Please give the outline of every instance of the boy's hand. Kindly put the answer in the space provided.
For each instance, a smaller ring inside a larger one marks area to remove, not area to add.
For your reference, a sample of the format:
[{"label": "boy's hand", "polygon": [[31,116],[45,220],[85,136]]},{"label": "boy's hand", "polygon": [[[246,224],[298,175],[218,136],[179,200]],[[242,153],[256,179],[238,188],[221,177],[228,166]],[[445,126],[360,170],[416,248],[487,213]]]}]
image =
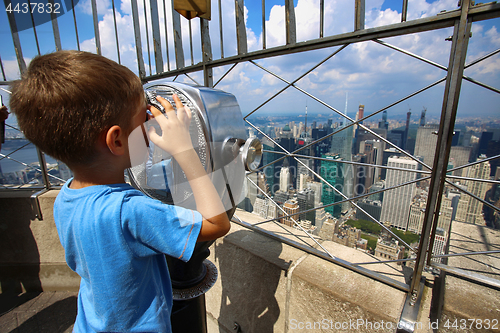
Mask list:
[{"label": "boy's hand", "polygon": [[8,110],[6,106],[2,105],[1,107],[0,105],[0,121],[4,121],[8,118],[9,114]]},{"label": "boy's hand", "polygon": [[192,116],[190,109],[186,107],[184,107],[178,96],[174,94],[173,98],[176,104],[177,110],[177,115],[170,103],[159,95],[157,99],[166,110],[166,114],[164,115],[154,107],[148,104],[148,108],[154,116],[162,131],[161,136],[157,134],[154,127],[150,127],[149,132],[150,140],[157,146],[169,153],[175,157],[175,155],[193,148],[189,132],[189,128]]},{"label": "boy's hand", "polygon": [[230,228],[230,223],[218,193],[202,164],[197,154],[194,150],[189,133],[189,127],[191,119],[191,112],[188,108],[183,106],[177,95],[173,96],[177,109],[177,114],[175,113],[171,104],[163,98],[158,96],[157,99],[166,110],[166,117],[158,110],[154,107],[148,106],[162,130],[161,136],[158,135],[154,127],[150,128],[149,133],[150,140],[157,146],[171,154],[182,169],[188,181],[193,193],[196,204],[196,208],[203,217],[202,226],[199,234],[197,240],[202,241],[213,240],[226,234]]}]

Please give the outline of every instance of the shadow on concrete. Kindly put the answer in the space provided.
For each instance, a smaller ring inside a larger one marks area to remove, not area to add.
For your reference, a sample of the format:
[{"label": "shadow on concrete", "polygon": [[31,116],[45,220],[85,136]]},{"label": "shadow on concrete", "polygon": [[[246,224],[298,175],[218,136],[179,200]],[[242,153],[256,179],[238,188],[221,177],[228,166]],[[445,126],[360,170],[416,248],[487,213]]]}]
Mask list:
[{"label": "shadow on concrete", "polygon": [[[274,331],[274,326],[280,314],[280,309],[275,295],[283,269],[290,264],[279,258],[282,250],[282,244],[245,230],[241,230],[231,234],[215,247],[215,255],[220,267],[219,277],[222,285],[221,303],[219,319],[219,329],[221,333],[232,332],[236,324],[240,327],[241,332],[254,332],[265,333]],[[248,251],[233,244],[246,244],[254,248],[251,256]]]},{"label": "shadow on concrete", "polygon": [[1,316],[12,310],[17,307],[37,297],[41,292],[33,292],[29,293],[17,294],[10,292],[0,293],[0,316]]},{"label": "shadow on concrete", "polygon": [[77,296],[71,296],[58,301],[36,313],[16,328],[10,331],[9,333],[34,332],[51,332],[56,333],[71,332],[72,328],[76,319],[77,307]]},{"label": "shadow on concrete", "polygon": [[[24,198],[1,198],[2,216],[0,220],[0,286],[3,294],[18,295],[24,292],[41,292],[42,288],[39,276],[40,270],[40,256],[37,243],[30,227],[36,221],[32,209],[29,196]],[[20,211],[25,213],[19,215]]]}]

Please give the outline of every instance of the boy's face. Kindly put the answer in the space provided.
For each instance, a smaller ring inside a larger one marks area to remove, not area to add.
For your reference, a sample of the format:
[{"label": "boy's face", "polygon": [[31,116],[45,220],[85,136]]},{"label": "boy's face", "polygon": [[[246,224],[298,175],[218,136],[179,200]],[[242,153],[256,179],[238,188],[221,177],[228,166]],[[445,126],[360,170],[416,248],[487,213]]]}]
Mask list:
[{"label": "boy's face", "polygon": [[149,118],[146,104],[145,99],[142,99],[138,106],[133,114],[131,124],[131,131],[128,138],[129,157],[130,157],[131,166],[135,166],[140,164],[144,162],[147,158],[149,142],[144,124]]},{"label": "boy's face", "polygon": [[145,99],[142,99],[138,106],[133,114],[131,125],[131,127],[132,131],[136,130],[137,127],[142,126],[148,119],[149,121],[149,116],[147,112],[148,111]]}]

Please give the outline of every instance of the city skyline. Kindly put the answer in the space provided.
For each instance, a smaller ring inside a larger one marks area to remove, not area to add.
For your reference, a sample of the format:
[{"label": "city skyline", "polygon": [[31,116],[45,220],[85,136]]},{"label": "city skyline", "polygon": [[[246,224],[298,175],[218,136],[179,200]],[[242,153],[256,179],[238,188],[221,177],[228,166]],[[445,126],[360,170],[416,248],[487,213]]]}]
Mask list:
[{"label": "city skyline", "polygon": [[[337,110],[352,116],[360,103],[366,105],[365,115],[369,115],[445,76],[445,71],[402,54],[374,42],[363,42],[350,45],[299,81],[297,85]],[[244,116],[287,84],[249,63],[237,65],[216,87],[236,95]],[[448,65],[448,49],[451,43],[445,39],[452,33],[452,28],[390,38],[384,41],[426,58],[444,67]],[[332,48],[258,60],[257,63],[289,81],[293,80],[337,49]],[[338,115],[314,99],[291,87],[257,111],[255,115],[301,113],[297,105],[308,105],[311,114],[317,113]],[[467,116],[479,113],[485,116],[497,114],[498,95],[464,80],[458,115]],[[466,64],[500,47],[500,19],[494,19],[486,22],[473,22]],[[133,27],[129,0],[115,2],[121,62],[137,74]],[[314,0],[294,0],[297,29],[297,42],[319,38],[319,0]],[[325,1],[325,36],[352,31],[354,12],[354,2]],[[442,105],[444,84],[442,83],[389,109],[389,117],[409,111],[418,112],[425,106],[431,115],[439,115]],[[400,22],[401,2],[393,0],[373,0],[366,3],[366,28]],[[117,57],[113,17],[110,0],[102,0],[97,3],[102,54],[116,61]],[[266,1],[266,48],[284,45],[284,5],[279,1]],[[95,52],[95,45],[90,0],[77,2],[75,13],[81,50]],[[0,15],[0,37],[3,47],[0,54],[8,80],[17,79],[19,73],[6,13],[2,11]],[[261,5],[248,0],[245,4],[245,14],[248,49],[254,51],[262,48]],[[496,74],[500,66],[500,57],[496,55],[467,69],[464,74],[494,87],[500,86],[500,76]],[[456,0],[412,1],[408,9],[408,20],[432,16],[444,10],[456,10]],[[229,57],[237,54],[234,18],[234,1],[223,0],[224,56]],[[72,13],[67,12],[59,17],[62,47],[66,49],[77,49]],[[221,56],[218,24],[219,20],[217,3],[213,1],[210,33],[214,60]],[[37,54],[33,31],[29,29],[19,32],[26,64]],[[168,28],[170,56],[167,64],[162,4],[160,0],[160,30],[162,34],[165,70],[175,68],[172,28]],[[55,50],[54,42],[50,40],[51,24],[47,23],[36,26],[42,54]],[[194,64],[201,62],[199,20],[194,18],[192,25]],[[186,67],[190,65],[188,21],[181,19]],[[219,79],[230,67],[214,68],[214,80]],[[198,82],[203,82],[202,74],[198,72],[189,75]],[[146,71],[149,75],[147,48],[143,47]],[[140,19],[143,42],[146,40],[144,18]],[[138,0],[139,13],[144,13],[143,2]],[[188,77],[180,77],[181,82],[194,83]],[[171,8],[166,5],[167,19],[171,17]],[[8,103],[9,95],[2,90],[2,95]]]}]

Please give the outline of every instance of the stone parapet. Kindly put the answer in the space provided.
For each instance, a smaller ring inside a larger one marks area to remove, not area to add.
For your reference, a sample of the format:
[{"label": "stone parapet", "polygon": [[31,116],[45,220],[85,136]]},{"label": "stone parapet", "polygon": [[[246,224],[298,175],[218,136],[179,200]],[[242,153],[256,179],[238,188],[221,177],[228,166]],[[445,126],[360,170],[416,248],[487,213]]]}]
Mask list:
[{"label": "stone parapet", "polygon": [[[219,268],[219,278],[214,287],[206,294],[208,319],[213,332],[232,332],[236,322],[240,327],[242,332],[272,332],[315,331],[372,332],[380,325],[395,326],[399,319],[406,294],[389,286],[362,275],[240,226],[233,223],[230,234],[212,244],[210,259]],[[322,245],[329,251],[337,250],[339,245],[332,242],[323,242]],[[379,329],[380,332],[395,332],[390,329]],[[344,251],[357,251],[344,247]]]},{"label": "stone parapet", "polygon": [[53,207],[55,199],[59,191],[54,190],[46,192],[38,197],[42,218],[36,218],[30,197],[35,191],[23,190],[13,191],[5,190],[0,192],[0,210],[2,217],[0,221],[0,276],[2,293],[9,292],[34,291],[78,291],[80,278],[66,265],[63,246],[61,246],[53,218]]},{"label": "stone parapet", "polygon": [[[386,325],[397,323],[406,297],[405,292],[338,265],[317,257],[302,250],[232,222],[232,228],[228,235],[218,240],[210,247],[211,253],[209,259],[217,266],[219,278],[206,295],[206,304],[209,333],[222,332],[235,332],[234,327],[236,322],[243,332],[395,332]],[[65,264],[64,251],[59,241],[52,214],[53,204],[58,191],[50,191],[38,197],[43,219],[36,218],[31,206],[30,197],[33,191],[0,191],[0,280],[2,293],[29,291],[78,291],[80,278]],[[491,327],[495,319],[500,318],[500,291],[447,275],[443,283],[433,275],[426,274],[427,280],[418,321],[420,325],[416,332],[432,332],[439,321],[439,332],[460,332],[460,320],[490,319]],[[499,243],[498,231],[474,225],[453,223],[450,252],[495,250]],[[450,258],[450,265],[463,269],[473,266],[478,270],[487,266],[486,275],[498,278],[498,256],[492,255]],[[361,251],[316,238],[323,248],[338,258],[352,263],[378,260]],[[366,267],[404,283],[408,277],[401,265],[375,264]],[[299,237],[297,242],[317,247],[316,243],[305,237],[292,228],[287,231],[271,222],[272,232],[281,236]],[[443,327],[448,320],[451,325],[457,319],[458,329]],[[485,332],[484,325],[482,329],[468,328],[468,332]],[[246,221],[252,218],[238,211],[239,217]]]}]

